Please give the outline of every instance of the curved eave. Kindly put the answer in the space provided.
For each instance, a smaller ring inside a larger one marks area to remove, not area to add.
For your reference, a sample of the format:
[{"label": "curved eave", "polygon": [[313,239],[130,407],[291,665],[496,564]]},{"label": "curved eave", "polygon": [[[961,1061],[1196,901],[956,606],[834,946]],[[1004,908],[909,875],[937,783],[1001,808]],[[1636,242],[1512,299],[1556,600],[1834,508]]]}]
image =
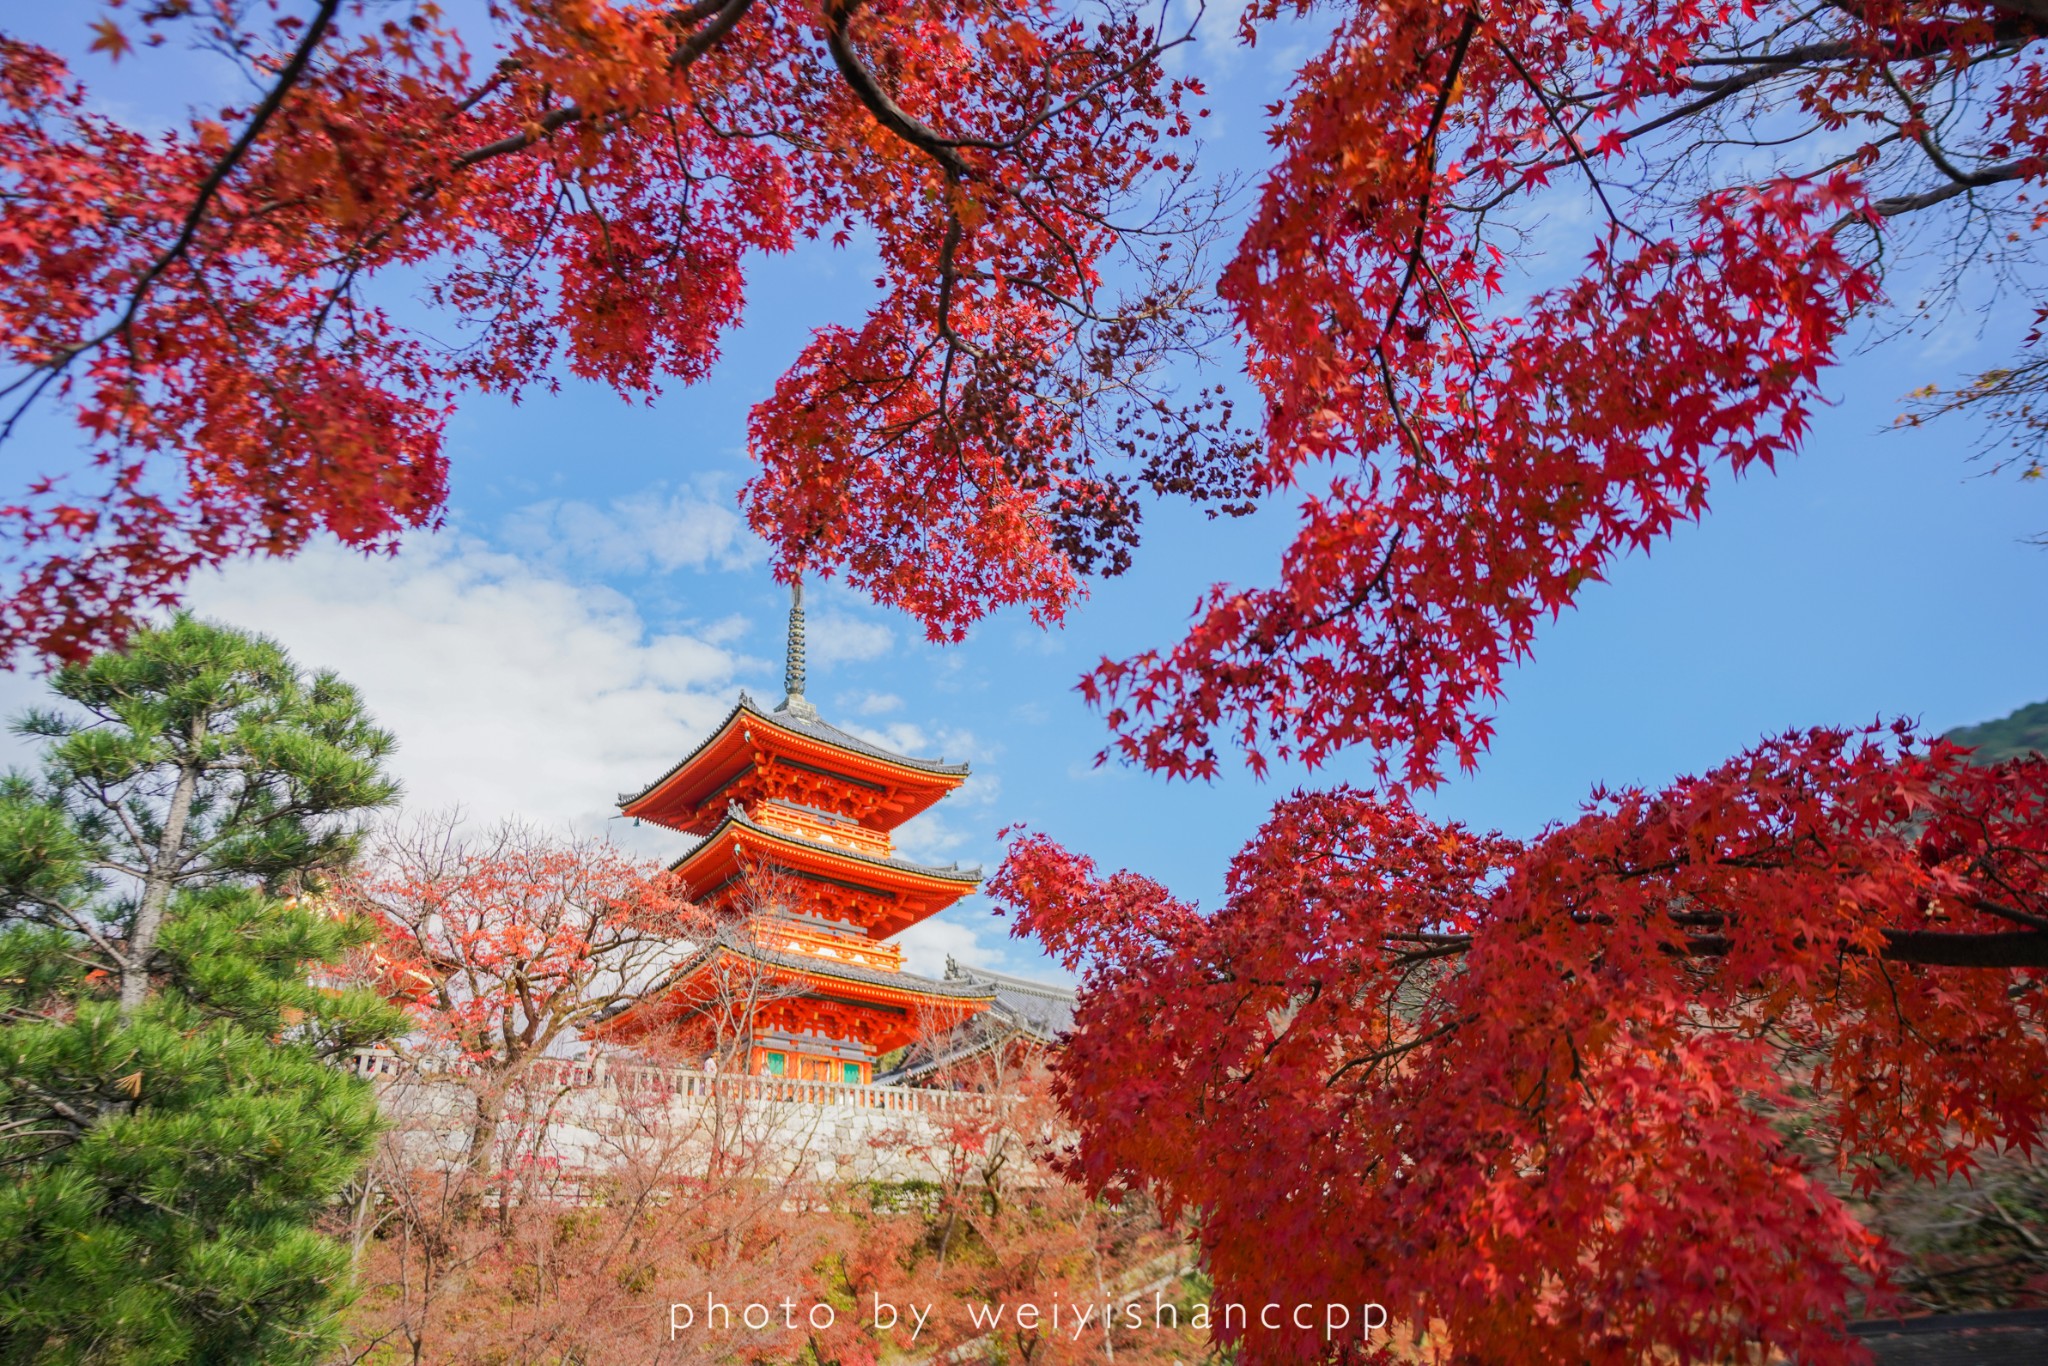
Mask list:
[{"label": "curved eave", "polygon": [[[742,700],[700,745],[640,792],[620,797],[621,814],[668,823],[657,811],[701,805],[758,764],[758,750],[829,773],[843,773],[853,781],[882,779],[879,785],[907,792],[913,799],[903,810],[877,814],[873,822],[878,828],[891,829],[933,805],[967,778],[970,767],[871,753],[808,734],[785,725]],[[701,788],[701,794],[693,799],[678,795]],[[742,732],[736,744],[722,744],[737,732]]]},{"label": "curved eave", "polygon": [[668,866],[687,882],[689,866],[729,857],[743,836],[791,856],[793,866],[871,879],[877,891],[914,891],[958,897],[980,886],[979,869],[935,869],[862,854],[764,827],[735,812],[729,812],[711,834]]},{"label": "curved eave", "polygon": [[669,784],[715,745],[727,733],[743,711],[747,710],[743,702],[735,705],[727,715],[697,747],[686,754],[659,777],[635,794],[623,794],[618,801],[622,809],[641,803]]},{"label": "curved eave", "polygon": [[660,986],[599,1022],[596,1033],[631,1033],[642,1024],[636,1017],[649,1011],[658,1017],[692,1009],[687,1001],[689,984],[709,971],[720,957],[731,956],[758,967],[763,974],[776,980],[816,984],[815,996],[897,1009],[969,1016],[985,1011],[994,1003],[994,992],[962,991],[946,983],[803,956],[745,949],[721,943],[689,960]]},{"label": "curved eave", "polygon": [[767,967],[768,972],[785,980],[812,983],[822,988],[820,995],[828,994],[842,998],[850,997],[875,1004],[947,1012],[978,1013],[988,1008],[988,998],[963,997],[926,991],[911,987],[889,987],[834,973],[826,969]]},{"label": "curved eave", "polygon": [[[936,990],[906,982],[882,983],[860,974],[858,969],[842,971],[828,960],[797,965],[728,947],[721,951],[760,967],[764,975],[783,980],[813,982],[828,988],[832,994],[868,999],[877,1004],[915,1005],[978,1013],[988,1008],[994,998]],[[711,967],[713,959],[709,954],[689,970],[672,979],[661,993],[674,993]]]}]

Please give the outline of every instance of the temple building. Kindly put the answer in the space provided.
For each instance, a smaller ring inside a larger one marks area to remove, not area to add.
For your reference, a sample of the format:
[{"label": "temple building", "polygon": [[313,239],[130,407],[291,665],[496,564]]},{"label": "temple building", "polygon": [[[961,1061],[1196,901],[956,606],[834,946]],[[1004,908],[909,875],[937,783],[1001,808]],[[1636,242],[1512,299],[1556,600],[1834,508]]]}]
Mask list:
[{"label": "temple building", "polygon": [[1073,1028],[1077,997],[1071,988],[958,964],[948,957],[944,980],[984,985],[995,991],[991,1007],[944,1033],[917,1042],[879,1082],[897,1085],[999,1085],[1060,1044],[1063,1036]]},{"label": "temple building", "polygon": [[930,979],[906,973],[894,936],[944,909],[979,886],[978,869],[926,866],[897,856],[891,832],[962,785],[969,766],[892,753],[824,722],[805,696],[804,623],[800,585],[792,598],[784,701],[768,710],[745,693],[709,738],[644,789],[620,798],[622,814],[699,838],[672,866],[690,897],[717,914],[718,932],[601,1031],[605,1037],[630,1045],[657,1039],[687,1049],[731,1048],[752,1072],[817,1081],[871,1083],[876,1059],[899,1048],[950,1034],[996,1002],[997,986],[977,978]]}]

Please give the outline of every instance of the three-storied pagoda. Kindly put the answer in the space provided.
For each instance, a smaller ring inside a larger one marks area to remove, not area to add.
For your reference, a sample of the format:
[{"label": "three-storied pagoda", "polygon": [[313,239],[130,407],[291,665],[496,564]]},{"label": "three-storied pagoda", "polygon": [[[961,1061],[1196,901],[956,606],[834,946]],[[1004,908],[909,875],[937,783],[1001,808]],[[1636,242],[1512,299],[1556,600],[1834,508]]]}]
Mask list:
[{"label": "three-storied pagoda", "polygon": [[792,597],[784,701],[770,712],[745,693],[709,738],[644,790],[621,797],[621,813],[702,838],[670,866],[693,899],[716,912],[721,930],[654,990],[607,1024],[604,1034],[626,1043],[657,1036],[701,1046],[738,1022],[749,1071],[811,1080],[869,1083],[877,1056],[962,1023],[994,1001],[994,990],[982,982],[934,980],[907,974],[893,936],[947,907],[979,884],[979,870],[921,865],[896,856],[891,832],[960,786],[969,766],[896,755],[824,722],[804,695],[804,623],[800,585]]}]

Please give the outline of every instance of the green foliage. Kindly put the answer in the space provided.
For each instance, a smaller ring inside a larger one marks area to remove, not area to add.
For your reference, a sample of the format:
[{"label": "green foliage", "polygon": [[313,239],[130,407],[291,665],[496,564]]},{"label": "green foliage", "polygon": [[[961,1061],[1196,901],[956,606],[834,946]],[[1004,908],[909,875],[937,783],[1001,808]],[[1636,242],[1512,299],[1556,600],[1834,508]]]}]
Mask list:
[{"label": "green foliage", "polygon": [[1974,748],[1976,762],[1992,763],[2030,753],[2048,752],[2048,700],[2021,707],[2004,718],[1951,730],[1944,738]]},{"label": "green foliage", "polygon": [[326,988],[308,975],[363,940],[364,927],[333,917],[316,897],[320,878],[345,866],[357,846],[360,814],[394,795],[380,768],[392,740],[371,724],[355,692],[330,676],[303,677],[271,642],[182,617],[117,654],[60,673],[53,687],[74,709],[30,715],[20,729],[48,740],[39,779],[17,774],[0,784],[0,1267],[0,1363],[284,1363],[316,1360],[331,1343],[348,1271],[347,1250],[316,1233],[313,1221],[361,1170],[379,1128],[368,1085],[331,1064],[334,1057],[399,1030],[403,1018],[370,994]]},{"label": "green foliage", "polygon": [[2048,1300],[2048,1162],[2015,1152],[1990,1157],[1971,1177],[1931,1182],[1894,1181],[1878,1194],[1870,1221],[1904,1256],[1893,1278],[1910,1305],[1922,1311],[1949,1313],[2037,1306]]},{"label": "green foliage", "polygon": [[380,770],[395,742],[373,724],[354,689],[328,672],[304,677],[276,643],[181,616],[163,630],[139,633],[127,648],[60,671],[52,687],[72,708],[30,712],[15,729],[51,741],[44,754],[45,794],[68,813],[77,832],[122,872],[140,880],[162,852],[178,777],[194,773],[196,787],[173,854],[177,884],[259,881],[272,886],[289,877],[337,869],[354,856],[359,828],[347,815],[391,802],[397,788]]},{"label": "green foliage", "polygon": [[943,1207],[946,1189],[944,1183],[936,1180],[914,1179],[885,1180],[873,1179],[860,1184],[858,1189],[868,1208],[882,1214],[919,1213],[931,1219]]}]

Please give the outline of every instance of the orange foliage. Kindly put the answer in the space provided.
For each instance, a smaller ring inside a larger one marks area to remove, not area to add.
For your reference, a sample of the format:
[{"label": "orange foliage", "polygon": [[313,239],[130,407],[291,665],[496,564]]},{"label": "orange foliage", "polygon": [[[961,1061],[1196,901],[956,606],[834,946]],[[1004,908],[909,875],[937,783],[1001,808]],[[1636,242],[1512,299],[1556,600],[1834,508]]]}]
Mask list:
[{"label": "orange foliage", "polygon": [[[1174,1301],[1188,1253],[1140,1200],[1112,1209],[1049,1170],[1044,1146],[1062,1132],[1039,1069],[937,1131],[877,1133],[876,1144],[910,1152],[891,1181],[824,1180],[809,1173],[810,1154],[788,1141],[782,1103],[747,1100],[737,1085],[677,1106],[644,1091],[617,1112],[597,1162],[567,1168],[545,1126],[530,1130],[504,1169],[486,1177],[462,1163],[424,1162],[437,1121],[417,1089],[386,1088],[397,1123],[349,1221],[364,1293],[351,1317],[351,1359],[545,1364],[571,1359],[593,1366],[805,1359],[856,1366],[963,1351],[963,1358],[1058,1364],[1102,1361],[1107,1341],[1118,1360],[1153,1364],[1199,1356],[1203,1338],[1185,1326],[1154,1326],[1154,1296]],[[1142,1328],[1121,1313],[1106,1339],[1103,1306],[1142,1305]]]}]

